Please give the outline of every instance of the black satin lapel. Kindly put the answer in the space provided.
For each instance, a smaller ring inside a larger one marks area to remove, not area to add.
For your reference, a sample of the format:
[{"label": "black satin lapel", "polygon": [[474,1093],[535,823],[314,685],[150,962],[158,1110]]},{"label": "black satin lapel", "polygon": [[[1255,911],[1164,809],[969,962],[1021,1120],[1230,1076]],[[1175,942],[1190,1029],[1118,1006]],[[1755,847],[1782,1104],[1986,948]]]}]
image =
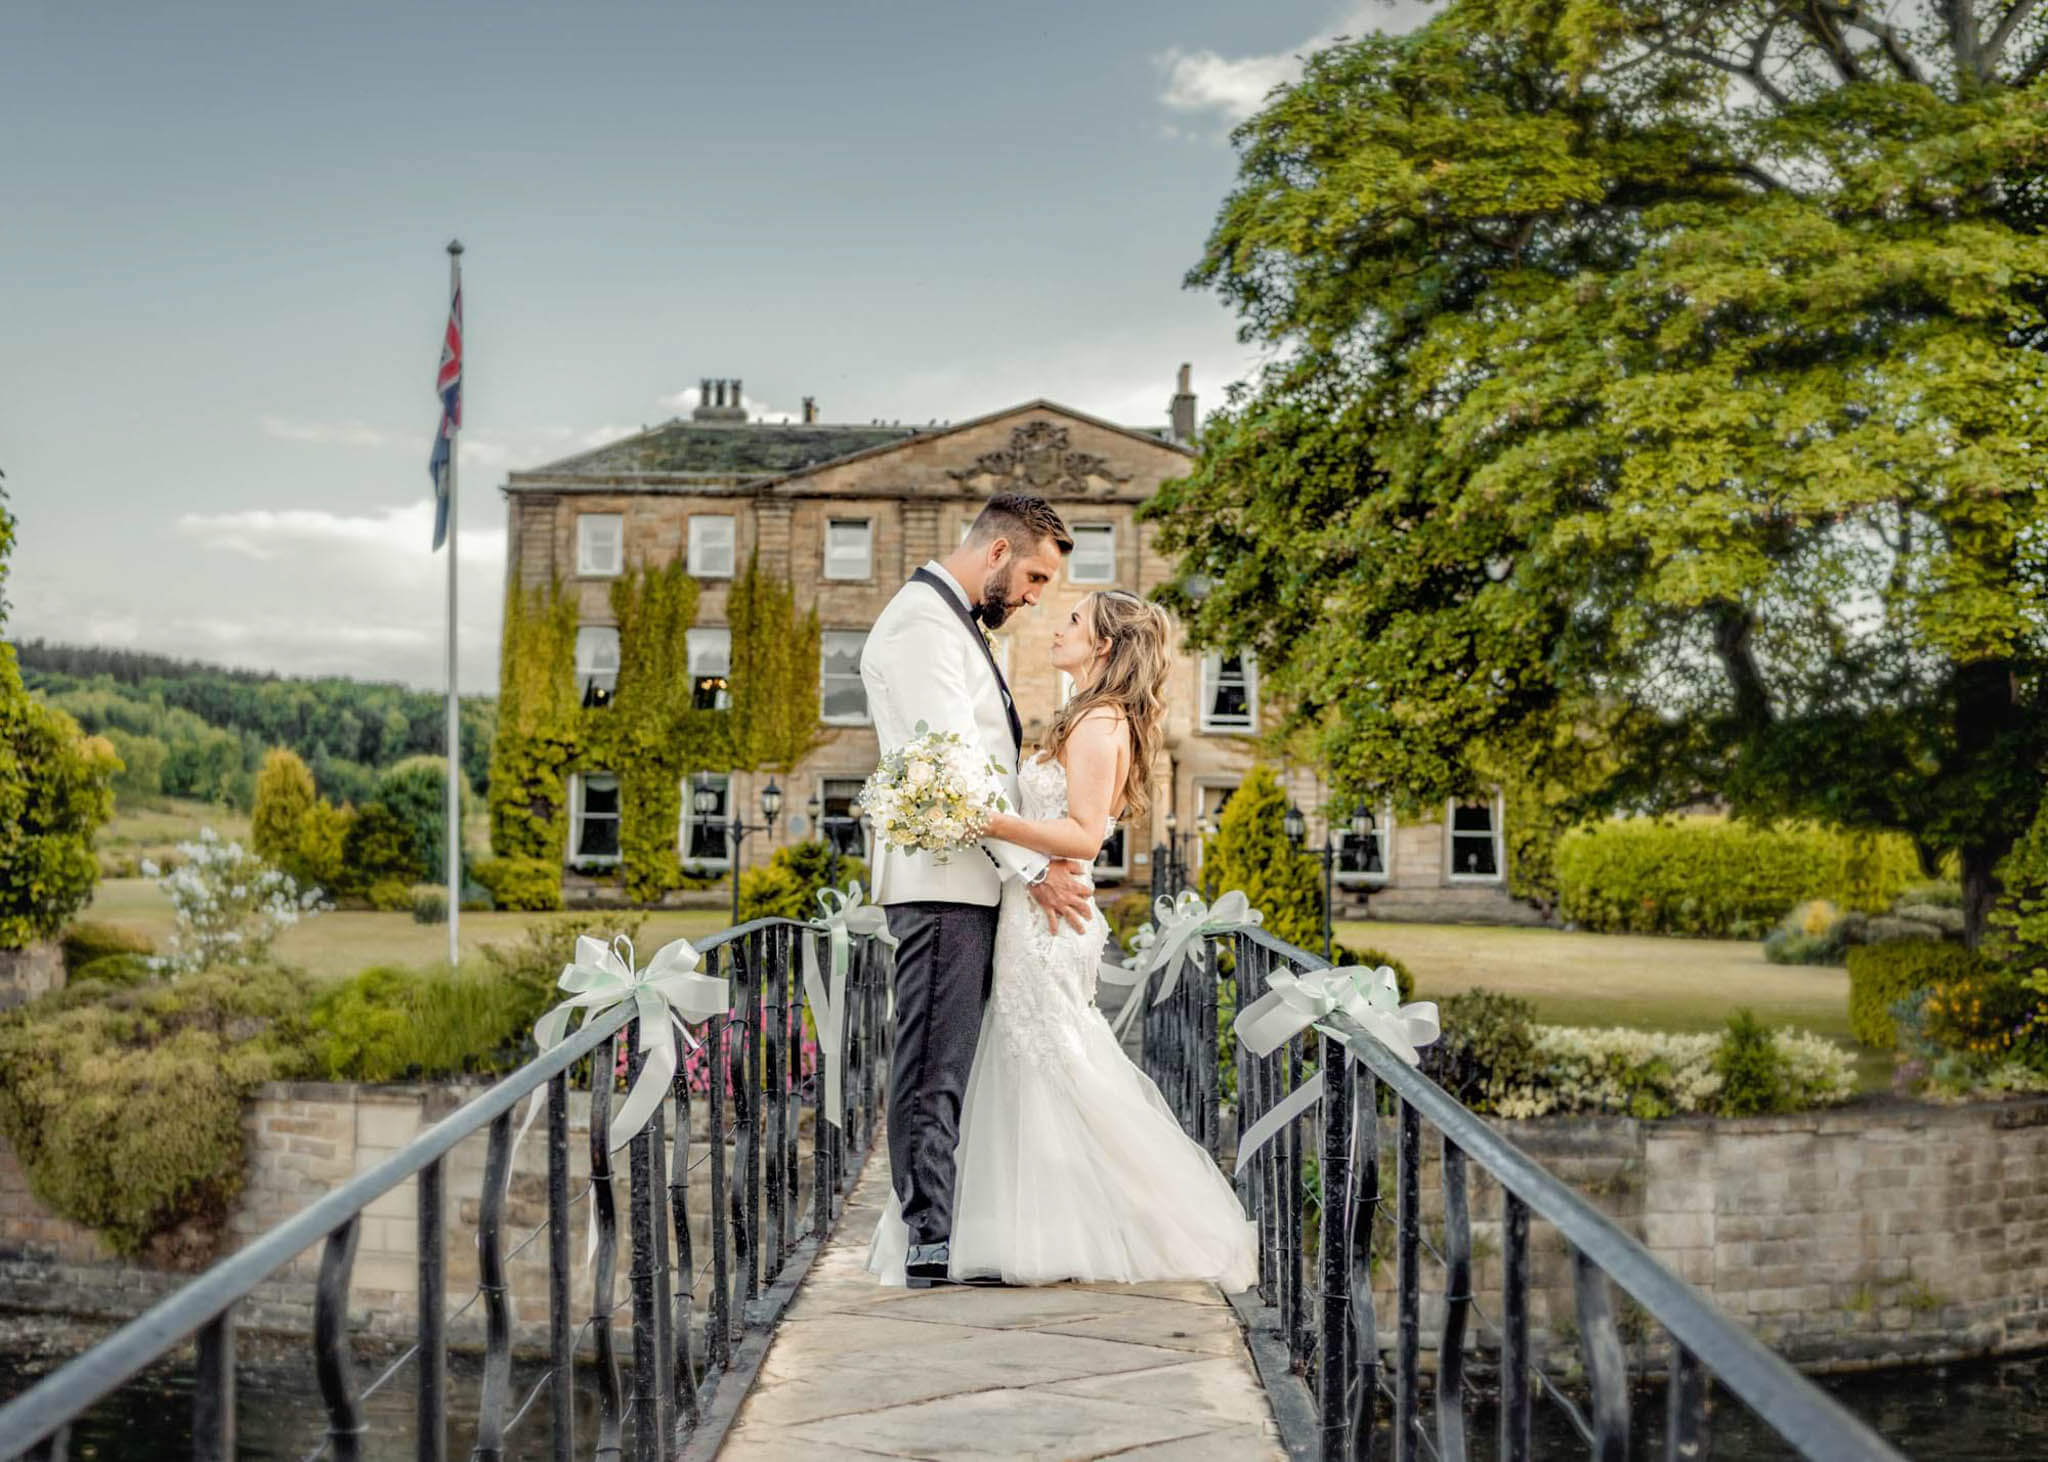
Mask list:
[{"label": "black satin lapel", "polygon": [[923,583],[932,588],[963,623],[986,660],[998,683],[1015,750],[1021,751],[1022,737],[1021,722],[1005,677],[980,626],[971,613],[941,580],[921,566],[912,576],[913,581]]}]

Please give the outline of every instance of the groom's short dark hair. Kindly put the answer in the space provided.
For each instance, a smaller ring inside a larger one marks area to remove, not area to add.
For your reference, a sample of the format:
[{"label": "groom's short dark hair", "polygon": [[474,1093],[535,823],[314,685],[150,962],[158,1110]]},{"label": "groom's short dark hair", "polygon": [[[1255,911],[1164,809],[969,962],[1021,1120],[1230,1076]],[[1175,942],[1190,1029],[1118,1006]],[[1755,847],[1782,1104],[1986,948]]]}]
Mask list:
[{"label": "groom's short dark hair", "polygon": [[968,536],[969,543],[984,544],[1005,537],[1016,551],[1027,552],[1046,541],[1052,541],[1063,556],[1074,548],[1071,533],[1052,505],[1043,498],[1022,493],[1001,493],[990,498],[975,520]]}]

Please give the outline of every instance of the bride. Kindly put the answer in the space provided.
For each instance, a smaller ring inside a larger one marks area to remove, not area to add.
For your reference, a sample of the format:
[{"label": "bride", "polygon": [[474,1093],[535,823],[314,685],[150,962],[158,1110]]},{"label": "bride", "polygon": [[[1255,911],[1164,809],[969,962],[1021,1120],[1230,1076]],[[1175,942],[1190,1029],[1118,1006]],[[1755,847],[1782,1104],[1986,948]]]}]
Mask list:
[{"label": "bride", "polygon": [[[1099,910],[1082,931],[1049,922],[1014,879],[1004,884],[996,937],[994,982],[961,1115],[949,1273],[953,1280],[995,1279],[1014,1284],[1207,1280],[1236,1293],[1256,1279],[1256,1230],[1208,1153],[1184,1133],[1155,1086],[1127,1057],[1094,1001],[1097,968],[1108,932]],[[1052,662],[1073,679],[1074,693],[1053,720],[1044,749],[1018,771],[1023,816],[997,814],[984,833],[1087,868],[1118,818],[1142,814],[1161,729],[1169,627],[1164,610],[1125,590],[1105,590],[1083,600],[1052,640]],[[868,1267],[886,1283],[903,1284],[908,1233],[893,1195],[871,1243]]]}]

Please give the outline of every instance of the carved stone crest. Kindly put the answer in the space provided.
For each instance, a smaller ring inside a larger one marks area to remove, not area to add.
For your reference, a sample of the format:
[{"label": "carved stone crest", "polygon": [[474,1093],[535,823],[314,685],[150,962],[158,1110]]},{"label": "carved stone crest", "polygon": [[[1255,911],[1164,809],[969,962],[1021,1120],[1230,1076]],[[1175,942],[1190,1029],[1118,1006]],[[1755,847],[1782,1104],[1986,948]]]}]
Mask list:
[{"label": "carved stone crest", "polygon": [[950,470],[948,475],[965,485],[985,477],[996,479],[990,491],[1026,491],[1038,494],[1088,492],[1091,478],[1114,485],[1130,481],[1130,474],[1115,472],[1104,457],[1071,449],[1068,429],[1045,420],[1034,420],[1013,429],[1007,447],[981,455],[967,468]]}]

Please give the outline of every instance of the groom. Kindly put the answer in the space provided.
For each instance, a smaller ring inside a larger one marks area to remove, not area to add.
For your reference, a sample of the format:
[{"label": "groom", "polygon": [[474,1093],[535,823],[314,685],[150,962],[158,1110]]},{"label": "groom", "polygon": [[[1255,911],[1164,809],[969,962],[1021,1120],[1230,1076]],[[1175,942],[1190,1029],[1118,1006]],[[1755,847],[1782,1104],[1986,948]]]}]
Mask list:
[{"label": "groom", "polygon": [[[1084,927],[1092,899],[1076,868],[1000,840],[989,839],[942,862],[930,854],[876,845],[873,872],[874,894],[899,942],[895,964],[895,1043],[888,1094],[888,1135],[894,1187],[909,1234],[906,1282],[915,1289],[947,1281],[960,1112],[991,980],[1001,882],[1020,879],[1048,918]],[[981,630],[998,628],[1019,606],[1035,606],[1074,543],[1054,508],[1035,495],[1007,494],[991,497],[957,551],[918,570],[877,619],[862,650],[861,675],[883,755],[913,739],[916,727],[956,732],[1003,768],[1004,795],[1015,810],[1022,728],[1011,695]]]}]

